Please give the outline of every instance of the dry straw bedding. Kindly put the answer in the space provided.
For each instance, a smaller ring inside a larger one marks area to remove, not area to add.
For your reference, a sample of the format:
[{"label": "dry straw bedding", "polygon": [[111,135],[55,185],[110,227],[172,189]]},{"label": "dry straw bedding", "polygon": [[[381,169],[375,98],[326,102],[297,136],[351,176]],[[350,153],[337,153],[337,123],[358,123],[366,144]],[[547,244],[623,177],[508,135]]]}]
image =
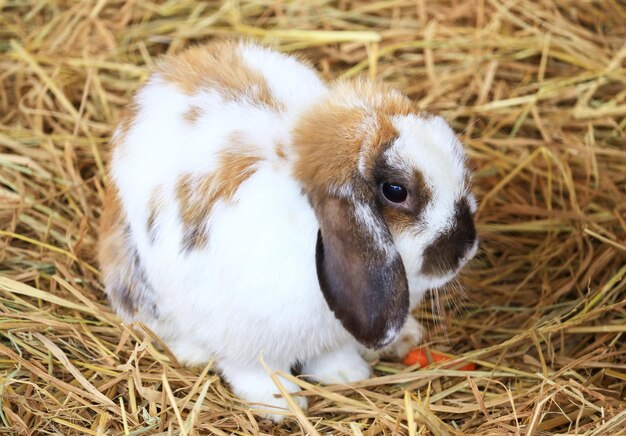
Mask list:
[{"label": "dry straw bedding", "polygon": [[[626,434],[626,102],[626,4],[622,1],[489,0],[287,1],[170,1],[158,3],[116,0],[48,1],[0,0],[0,394],[2,399],[1,434],[305,434]],[[295,409],[280,426],[256,419],[209,367],[188,369],[179,365],[145,329],[122,326],[106,305],[94,260],[97,223],[101,210],[108,139],[124,105],[147,74],[156,57],[211,38],[244,34],[287,51],[299,50],[312,60],[326,78],[365,75],[389,82],[408,93],[420,107],[443,115],[460,133],[475,166],[481,252],[463,278],[464,299],[458,289],[426,302],[416,314],[426,326],[429,345],[477,363],[477,371],[463,372],[434,366],[421,370],[386,361],[376,364],[376,377],[352,386],[317,386],[298,380],[310,402],[309,418]]]}]

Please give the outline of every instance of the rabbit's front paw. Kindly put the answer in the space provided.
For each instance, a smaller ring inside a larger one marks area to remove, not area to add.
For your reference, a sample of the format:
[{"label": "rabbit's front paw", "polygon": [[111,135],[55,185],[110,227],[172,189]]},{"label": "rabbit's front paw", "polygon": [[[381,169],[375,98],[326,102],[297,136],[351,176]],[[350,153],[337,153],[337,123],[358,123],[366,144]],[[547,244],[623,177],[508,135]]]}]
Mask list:
[{"label": "rabbit's front paw", "polygon": [[[224,368],[223,373],[230,384],[233,391],[241,398],[250,403],[250,409],[257,415],[264,418],[268,418],[277,423],[281,422],[285,417],[293,414],[286,399],[282,397],[278,388],[272,379],[261,366],[257,367],[252,367],[240,368],[228,367]],[[297,393],[301,390],[297,385],[287,380],[279,378],[281,384],[289,394]],[[306,413],[308,404],[306,398],[292,394],[291,397],[298,407]]]},{"label": "rabbit's front paw", "polygon": [[413,316],[409,315],[406,322],[395,340],[389,345],[379,350],[374,350],[363,347],[361,353],[368,362],[372,363],[376,362],[382,358],[390,360],[400,360],[404,358],[410,350],[416,347],[422,342],[423,336],[423,328]]},{"label": "rabbit's front paw", "polygon": [[360,355],[357,347],[351,344],[323,354],[312,359],[303,366],[302,373],[313,380],[325,384],[340,384],[360,381],[369,378],[371,374],[371,369],[369,365]]},{"label": "rabbit's front paw", "polygon": [[422,331],[422,327],[419,323],[413,316],[409,315],[405,324],[398,335],[398,337],[388,346],[380,350],[380,355],[383,357],[395,360],[404,358],[410,350],[416,347],[422,340],[423,335]]}]

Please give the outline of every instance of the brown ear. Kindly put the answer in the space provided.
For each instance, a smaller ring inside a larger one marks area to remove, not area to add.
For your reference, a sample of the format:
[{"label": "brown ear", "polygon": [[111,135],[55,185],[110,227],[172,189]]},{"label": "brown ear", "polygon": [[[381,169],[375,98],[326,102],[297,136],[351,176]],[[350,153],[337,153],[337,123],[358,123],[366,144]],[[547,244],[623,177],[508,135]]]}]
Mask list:
[{"label": "brown ear", "polygon": [[408,286],[403,263],[395,247],[389,230],[380,213],[363,204],[355,205],[345,199],[330,198],[317,205],[316,210],[320,224],[316,249],[316,262],[319,284],[329,306],[344,327],[362,344],[371,348],[381,348],[392,341],[404,323],[408,314],[409,304]]}]

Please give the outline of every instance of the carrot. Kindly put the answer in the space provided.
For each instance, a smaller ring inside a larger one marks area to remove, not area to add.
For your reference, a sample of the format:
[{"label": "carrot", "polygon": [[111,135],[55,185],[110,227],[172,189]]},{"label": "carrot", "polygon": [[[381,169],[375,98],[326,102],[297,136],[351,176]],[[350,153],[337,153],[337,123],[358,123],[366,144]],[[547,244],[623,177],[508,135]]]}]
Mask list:
[{"label": "carrot", "polygon": [[[403,363],[408,366],[418,363],[420,367],[425,367],[434,362],[436,363],[441,362],[450,361],[454,359],[454,356],[450,355],[434,350],[427,350],[424,348],[415,348],[408,353],[401,363]],[[468,362],[457,368],[460,363],[451,366],[450,368],[467,371],[472,371],[476,370],[476,366],[474,363]]]}]

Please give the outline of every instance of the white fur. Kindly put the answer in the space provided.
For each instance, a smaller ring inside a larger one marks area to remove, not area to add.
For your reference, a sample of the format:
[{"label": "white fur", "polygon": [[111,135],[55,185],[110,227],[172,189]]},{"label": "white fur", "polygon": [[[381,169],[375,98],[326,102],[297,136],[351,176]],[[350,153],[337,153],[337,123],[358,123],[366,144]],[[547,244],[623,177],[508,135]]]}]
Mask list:
[{"label": "white fur", "polygon": [[[274,397],[279,392],[258,361],[261,355],[270,369],[288,372],[296,362],[304,362],[305,372],[324,382],[350,382],[369,377],[370,369],[357,352],[357,344],[331,312],[319,288],[314,257],[318,222],[306,197],[292,176],[291,163],[278,162],[274,152],[276,142],[284,144],[290,156],[291,132],[298,117],[329,91],[313,70],[287,56],[245,43],[238,47],[246,64],[263,74],[275,98],[286,108],[276,112],[239,101],[225,101],[217,91],[205,90],[189,97],[156,75],[137,94],[138,114],[123,144],[114,151],[111,176],[118,189],[132,237],[148,279],[153,288],[157,315],[149,318],[143,310],[136,317],[126,316],[124,321],[143,321],[165,341],[180,360],[190,364],[201,364],[213,357],[236,393],[250,402],[285,408],[286,400]],[[176,183],[182,174],[207,175],[216,169],[216,156],[234,131],[246,136],[263,159],[254,173],[240,186],[232,202],[218,202],[206,220],[209,242],[205,248],[183,253],[183,231],[176,194]],[[430,179],[437,200],[428,212],[429,224],[440,222],[436,230],[446,225],[452,209],[449,189],[457,193],[463,171],[463,155],[450,130],[441,119],[393,119],[402,137],[390,151],[417,168],[428,166],[443,177]],[[414,239],[408,235],[396,235],[396,245],[408,271],[412,306],[418,303],[427,288],[437,284],[416,274],[421,265]],[[152,242],[146,230],[151,195],[158,187],[162,202],[157,219],[158,237]],[[383,239],[366,206],[357,204],[357,214],[376,239]],[[201,107],[201,117],[192,125],[182,115],[192,107]],[[408,138],[424,138],[423,149],[413,151]],[[287,391],[296,392],[298,387],[284,380]],[[300,407],[306,407],[306,400],[299,398]],[[268,414],[276,421],[282,415]],[[389,331],[390,341],[398,332]]]},{"label": "white fur", "polygon": [[465,166],[465,156],[461,145],[452,131],[441,117],[421,118],[413,115],[393,117],[393,123],[400,133],[399,139],[394,144],[386,153],[388,159],[401,161],[405,167],[419,169],[424,176],[432,193],[431,198],[423,217],[424,224],[420,240],[427,241],[434,239],[435,235],[446,230],[452,222],[455,210],[455,202],[465,193],[464,178],[466,173]]},{"label": "white fur", "polygon": [[313,380],[326,384],[341,384],[359,381],[368,378],[371,373],[370,365],[362,358],[359,345],[351,341],[342,346],[321,354],[306,362],[302,369],[303,375],[307,376]]},{"label": "white fur", "polygon": [[469,193],[467,197],[471,213],[476,213],[478,205],[477,206],[477,201],[474,195],[470,193]]},{"label": "white fur", "polygon": [[258,45],[241,43],[240,48],[243,58],[248,65],[262,74],[268,84],[273,96],[290,109],[287,114],[293,122],[302,110],[306,110],[312,101],[317,101],[328,93],[328,89],[319,78],[316,72],[294,58]]},{"label": "white fur", "polygon": [[[281,420],[285,414],[289,414],[290,410],[287,401],[282,397],[277,395],[278,389],[266,370],[262,365],[242,365],[236,361],[226,361],[222,363],[222,373],[230,382],[236,394],[252,403],[252,408],[259,411],[268,410],[259,414],[268,417],[277,422]],[[277,380],[285,389],[287,393],[291,394],[299,392],[300,388],[292,382],[281,377]],[[299,396],[291,396],[299,408],[306,410],[308,404],[306,398]],[[288,373],[290,369],[287,367],[279,368],[275,367],[270,370],[280,369]]]}]

